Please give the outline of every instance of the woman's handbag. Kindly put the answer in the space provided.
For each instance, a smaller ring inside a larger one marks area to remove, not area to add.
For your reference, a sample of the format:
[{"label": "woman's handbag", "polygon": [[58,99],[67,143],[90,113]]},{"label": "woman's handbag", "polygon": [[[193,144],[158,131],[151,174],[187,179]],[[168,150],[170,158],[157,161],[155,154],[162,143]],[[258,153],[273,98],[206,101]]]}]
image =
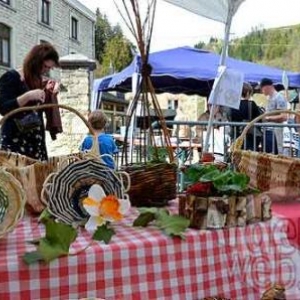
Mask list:
[{"label": "woman's handbag", "polygon": [[41,116],[35,111],[32,112],[20,118],[15,118],[14,120],[16,124],[19,131],[23,133],[29,132],[41,126],[43,122]]}]

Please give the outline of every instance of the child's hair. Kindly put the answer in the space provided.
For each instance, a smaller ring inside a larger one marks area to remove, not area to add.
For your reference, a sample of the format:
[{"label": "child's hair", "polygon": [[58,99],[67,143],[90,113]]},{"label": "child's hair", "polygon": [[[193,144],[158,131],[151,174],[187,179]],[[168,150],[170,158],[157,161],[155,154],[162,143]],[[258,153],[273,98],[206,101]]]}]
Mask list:
[{"label": "child's hair", "polygon": [[101,130],[105,128],[105,127],[108,123],[109,122],[108,118],[100,109],[96,110],[91,112],[90,113],[88,117],[88,121],[91,125],[93,129],[97,130]]}]

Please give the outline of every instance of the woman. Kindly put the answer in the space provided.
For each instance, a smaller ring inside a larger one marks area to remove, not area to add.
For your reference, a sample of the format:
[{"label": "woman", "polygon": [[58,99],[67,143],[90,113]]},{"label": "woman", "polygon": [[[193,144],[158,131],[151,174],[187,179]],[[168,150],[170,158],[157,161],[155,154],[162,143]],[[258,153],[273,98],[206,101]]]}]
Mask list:
[{"label": "woman", "polygon": [[[24,61],[22,70],[8,70],[0,79],[0,114],[4,115],[11,111],[21,107],[30,106],[36,106],[45,101],[45,91],[54,89],[54,82],[49,81],[43,90],[43,84],[42,77],[46,74],[54,67],[59,66],[59,56],[52,44],[44,43],[33,47],[26,57]],[[26,111],[14,115],[5,121],[1,129],[1,150],[16,152],[38,160],[48,160],[45,138],[45,128],[43,120],[43,111]]]},{"label": "woman", "polygon": [[[239,109],[231,109],[230,114],[230,118],[232,122],[248,122],[258,117],[261,113],[260,109],[254,101],[250,100],[253,92],[252,86],[248,83],[244,83],[242,91],[242,96]],[[258,147],[261,142],[262,133],[259,128],[255,128],[255,130],[249,131],[244,142],[243,148],[247,150],[253,150],[257,151]],[[233,127],[232,138],[233,140],[237,138],[242,132],[243,128],[237,127]],[[255,134],[255,139],[253,138]]]}]

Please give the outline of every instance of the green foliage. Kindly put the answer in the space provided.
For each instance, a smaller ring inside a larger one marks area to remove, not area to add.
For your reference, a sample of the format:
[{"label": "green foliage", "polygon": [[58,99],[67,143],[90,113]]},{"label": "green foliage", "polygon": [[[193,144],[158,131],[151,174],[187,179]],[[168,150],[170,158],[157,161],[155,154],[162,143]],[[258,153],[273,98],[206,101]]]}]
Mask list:
[{"label": "green foliage", "polygon": [[131,49],[134,49],[134,47],[124,36],[120,25],[113,26],[108,20],[106,15],[101,13],[98,8],[96,11],[95,40],[95,56],[99,63],[97,67],[96,73],[99,77],[107,75],[113,72],[119,71],[125,67],[131,62],[132,58],[132,53]]},{"label": "green foliage", "polygon": [[138,227],[144,227],[148,226],[148,224],[154,220],[155,220],[155,213],[151,212],[143,212],[145,213],[141,213],[135,220],[134,219],[133,226]]},{"label": "green foliage", "polygon": [[[131,44],[128,40],[123,37],[123,34],[119,33],[113,37],[109,40],[107,42],[105,46],[104,51],[102,58],[102,68],[101,70],[102,76],[109,75],[112,71],[115,72],[121,71],[125,67],[130,64],[133,58],[131,48]],[[110,69],[113,68],[113,70]]]},{"label": "green foliage", "polygon": [[205,42],[201,41],[199,42],[195,45],[193,46],[198,49],[202,49],[206,46]]},{"label": "green foliage", "polygon": [[67,255],[69,254],[69,250],[71,243],[75,241],[77,234],[76,230],[72,226],[60,223],[55,222],[54,220],[49,219],[45,222],[46,228],[46,233],[45,237],[38,240],[32,242],[37,246],[37,250],[32,252],[26,253],[23,257],[24,263],[31,264],[40,261],[49,262],[56,258]]},{"label": "green foliage", "polygon": [[99,62],[101,65],[104,51],[106,44],[114,35],[114,29],[113,27],[109,22],[106,15],[101,14],[99,8],[97,8],[96,13],[95,35],[95,56],[96,58]]},{"label": "green foliage", "polygon": [[[296,26],[282,27],[268,30],[261,27],[254,27],[249,34],[241,38],[237,38],[231,41],[229,47],[229,55],[232,57],[264,64],[288,70],[297,71],[299,70],[300,60],[299,51],[300,45],[299,41],[300,25],[294,25]],[[195,47],[219,53],[222,47],[222,41],[216,38],[212,37],[208,43],[203,45],[203,42],[199,42]]]},{"label": "green foliage", "polygon": [[144,227],[148,226],[151,222],[160,229],[167,235],[172,237],[177,236],[181,238],[184,238],[183,232],[189,227],[190,221],[182,216],[174,215],[170,215],[168,210],[165,208],[140,208],[140,214],[134,222],[132,226],[139,226]]},{"label": "green foliage", "polygon": [[150,162],[166,162],[168,157],[168,152],[167,148],[163,147],[159,147],[149,146],[148,150],[149,154],[149,158]]},{"label": "green foliage", "polygon": [[247,194],[251,191],[252,192],[258,192],[254,189],[250,189],[249,184],[250,178],[245,174],[236,172],[229,169],[224,171],[219,170],[216,166],[212,165],[205,165],[195,164],[188,167],[185,172],[185,175],[189,183],[193,184],[199,181],[202,182],[212,182],[215,192],[221,195],[227,194],[228,195],[237,193],[242,194]]},{"label": "green foliage", "polygon": [[217,38],[211,37],[208,43],[206,45],[205,43],[201,41],[197,43],[194,47],[196,48],[205,50],[213,52],[220,54],[222,50],[222,40],[221,40]]},{"label": "green foliage", "polygon": [[216,166],[212,165],[208,165],[204,167],[203,165],[198,164],[194,164],[190,166],[189,166],[185,172],[185,176],[188,181],[193,184],[194,183],[199,181],[201,177],[212,172],[217,171],[217,170]]},{"label": "green foliage", "polygon": [[109,228],[107,224],[105,224],[103,225],[96,228],[98,229],[94,232],[93,236],[93,240],[102,241],[104,241],[105,244],[108,244],[110,241],[112,237],[115,233],[115,231],[111,228]]}]

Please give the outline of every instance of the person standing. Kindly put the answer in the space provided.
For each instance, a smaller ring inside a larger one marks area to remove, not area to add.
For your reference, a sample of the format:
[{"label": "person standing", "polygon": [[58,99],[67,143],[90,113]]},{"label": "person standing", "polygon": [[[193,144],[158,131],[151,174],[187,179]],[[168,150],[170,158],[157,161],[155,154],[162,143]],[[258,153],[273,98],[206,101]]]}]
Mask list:
[{"label": "person standing", "polygon": [[[259,108],[255,102],[250,99],[253,93],[253,87],[248,83],[243,83],[242,96],[240,103],[239,109],[230,109],[230,120],[233,122],[250,122],[261,114]],[[247,133],[246,138],[244,142],[243,149],[247,150],[258,151],[259,145],[261,141],[262,132],[257,128],[253,129],[253,130]],[[239,127],[234,127],[236,128],[232,128],[231,137],[233,141],[242,134],[243,128]]]},{"label": "person standing", "polygon": [[[261,92],[267,97],[266,112],[271,112],[277,110],[283,110],[287,109],[287,103],[284,97],[279,93],[276,90],[271,79],[267,78],[263,78],[260,83]],[[279,154],[283,154],[283,128],[281,127],[273,128],[275,127],[266,127],[264,140],[265,140],[264,150],[268,153]],[[287,117],[286,114],[276,114],[278,115],[268,116],[264,119],[265,122],[280,123],[287,121]]]},{"label": "person standing", "polygon": [[[54,83],[49,81],[43,89],[43,75],[47,74],[53,67],[59,67],[59,55],[55,48],[50,43],[44,43],[39,45],[34,46],[27,55],[24,60],[22,70],[10,70],[3,74],[0,79],[0,112],[3,116],[11,111],[21,107],[34,106],[44,103],[45,99],[45,90],[54,90]],[[43,118],[43,113],[40,109],[39,111],[27,111],[18,113],[12,116],[5,121],[1,128],[1,150],[10,151],[22,154],[35,159],[43,161],[48,159],[45,138],[45,128]]]}]

